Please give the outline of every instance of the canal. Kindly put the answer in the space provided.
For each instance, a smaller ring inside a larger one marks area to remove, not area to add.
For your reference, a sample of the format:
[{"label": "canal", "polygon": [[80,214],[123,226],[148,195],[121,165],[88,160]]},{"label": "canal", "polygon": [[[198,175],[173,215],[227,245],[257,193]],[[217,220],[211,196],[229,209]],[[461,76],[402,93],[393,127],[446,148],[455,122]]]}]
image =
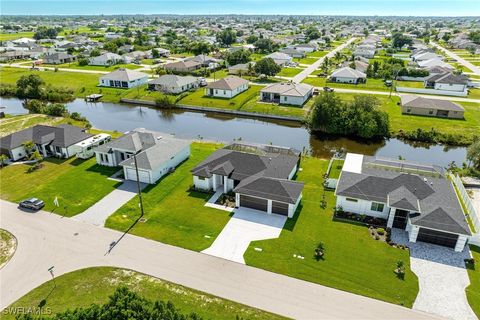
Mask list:
[{"label": "canal", "polygon": [[[299,150],[309,151],[314,156],[327,158],[331,156],[333,150],[343,149],[352,152],[398,158],[400,156],[409,160],[430,163],[445,166],[452,161],[460,164],[465,161],[466,153],[466,147],[453,147],[420,143],[406,142],[396,139],[389,139],[373,142],[358,141],[347,138],[335,138],[319,135],[313,135],[303,126],[294,122],[282,121],[271,121],[208,113],[174,110],[160,110],[147,107],[116,103],[87,103],[80,98],[66,105],[70,112],[79,112],[88,119],[95,128],[123,132],[136,128],[141,127],[162,132],[174,134],[178,137],[193,139],[200,139],[212,141],[227,142],[237,139],[250,142],[273,144],[293,147]],[[27,113],[19,99],[0,99],[1,111],[11,114],[23,114]]]}]

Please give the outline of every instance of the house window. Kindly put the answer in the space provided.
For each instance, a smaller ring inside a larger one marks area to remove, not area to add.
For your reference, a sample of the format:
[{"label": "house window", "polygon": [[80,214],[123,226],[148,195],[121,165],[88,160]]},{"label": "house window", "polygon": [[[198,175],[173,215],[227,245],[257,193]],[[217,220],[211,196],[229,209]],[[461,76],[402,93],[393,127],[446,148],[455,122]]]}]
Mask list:
[{"label": "house window", "polygon": [[354,203],[358,202],[358,200],[353,198],[346,198],[345,200],[349,202],[356,202]]},{"label": "house window", "polygon": [[61,148],[59,146],[55,146],[55,150],[57,153],[61,153]]},{"label": "house window", "polygon": [[125,154],[124,153],[120,153],[120,156],[122,161],[125,160]]},{"label": "house window", "polygon": [[433,110],[431,108],[429,111],[430,116],[431,115],[433,114]]},{"label": "house window", "polygon": [[287,97],[284,97],[284,102],[288,101],[287,100]]},{"label": "house window", "polygon": [[198,180],[205,180],[205,178],[203,177],[197,176]]},{"label": "house window", "polygon": [[372,211],[383,212],[384,208],[384,204],[380,203],[372,202],[371,207],[371,209]]},{"label": "house window", "polygon": [[410,113],[411,111],[410,107],[409,109],[406,110],[407,113]]}]

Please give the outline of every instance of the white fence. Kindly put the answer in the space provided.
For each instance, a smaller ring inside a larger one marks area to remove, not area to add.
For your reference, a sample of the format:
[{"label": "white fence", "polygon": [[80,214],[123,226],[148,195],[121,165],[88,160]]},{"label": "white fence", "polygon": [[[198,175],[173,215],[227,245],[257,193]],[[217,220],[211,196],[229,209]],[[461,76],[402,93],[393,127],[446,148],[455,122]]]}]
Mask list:
[{"label": "white fence", "polygon": [[474,226],[476,233],[471,236],[469,243],[471,243],[480,246],[480,212],[477,211],[473,205],[469,196],[459,176],[457,175],[449,174],[452,181],[456,187],[460,196],[464,203],[466,208],[466,213],[470,218]]},{"label": "white fence", "polygon": [[417,88],[403,87],[396,87],[396,91],[399,92],[415,93],[424,94],[444,95],[451,96],[457,96],[464,97],[468,95],[468,92],[466,91],[461,92],[444,90],[428,89]]}]

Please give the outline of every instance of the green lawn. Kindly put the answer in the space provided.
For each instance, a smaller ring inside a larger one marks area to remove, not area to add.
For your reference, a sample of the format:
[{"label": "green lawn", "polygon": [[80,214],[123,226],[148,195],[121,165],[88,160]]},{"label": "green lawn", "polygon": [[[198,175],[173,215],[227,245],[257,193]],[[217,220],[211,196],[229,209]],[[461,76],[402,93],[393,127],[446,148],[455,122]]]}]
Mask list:
[{"label": "green lawn", "polygon": [[325,56],[327,53],[328,55],[328,51],[315,51],[310,53],[309,54],[308,52],[307,57],[311,57],[318,58]]},{"label": "green lawn", "polygon": [[6,230],[2,229],[0,229],[0,268],[2,268],[4,264],[8,262],[15,252],[17,244],[17,240],[16,239],[11,233]]},{"label": "green lawn", "polygon": [[[47,158],[42,163],[42,167],[32,172],[27,171],[32,167],[24,164],[7,166],[0,170],[0,180],[3,186],[0,191],[0,197],[6,200],[17,202],[29,197],[36,197],[45,201],[45,210],[70,217],[82,212],[112,191],[120,183],[106,179],[120,169],[97,165],[95,158],[84,160],[74,158],[66,160],[65,159]],[[58,197],[59,207],[55,207],[53,203],[55,197]]]},{"label": "green lawn", "polygon": [[470,285],[466,289],[466,293],[469,303],[476,315],[480,318],[480,247],[471,245],[470,248],[472,254],[475,261],[475,268],[467,268],[468,273],[470,280]]},{"label": "green lawn", "polygon": [[223,69],[210,73],[210,75],[206,78],[218,80],[226,77],[227,75],[228,77],[228,69]]},{"label": "green lawn", "polygon": [[256,61],[260,60],[266,56],[268,54],[254,53],[250,55],[250,57],[252,61]]},{"label": "green lawn", "polygon": [[[260,268],[362,295],[409,307],[413,304],[418,291],[418,284],[416,276],[410,271],[408,251],[391,247],[385,243],[374,240],[370,235],[366,226],[345,222],[334,221],[332,217],[335,200],[333,192],[325,191],[327,205],[325,209],[320,206],[323,193],[323,175],[328,165],[328,161],[310,157],[303,157],[301,165],[303,170],[299,172],[297,180],[304,182],[303,199],[294,218],[288,220],[279,238],[272,240],[258,241],[251,243],[244,257],[248,265]],[[400,260],[404,262],[406,267],[406,275],[404,281],[397,278],[393,271]],[[314,250],[319,242],[324,242],[325,252],[324,260],[316,261],[313,256]],[[293,257],[294,254],[304,256],[304,260]],[[256,247],[263,248],[261,252],[253,249]]]},{"label": "green lawn", "polygon": [[132,69],[132,70],[141,68],[143,67],[138,65],[132,64],[118,64],[110,66],[100,66],[88,65],[80,66],[77,61],[72,63],[58,64],[56,65],[44,64],[41,66],[48,67],[70,69],[90,70],[95,71],[103,71],[108,72],[113,71],[117,69],[122,68]]},{"label": "green lawn", "polygon": [[280,73],[277,74],[277,76],[286,77],[293,77],[298,74],[302,71],[304,70],[300,68],[292,68],[288,67],[286,68],[282,68],[280,72]]},{"label": "green lawn", "polygon": [[[152,301],[171,301],[182,313],[187,314],[194,312],[205,319],[233,319],[237,316],[241,319],[284,319],[282,317],[198,291],[140,273],[134,271],[109,267],[97,267],[79,270],[56,277],[56,287],[52,280],[41,285],[24,296],[10,306],[10,308],[21,308],[37,310],[40,301],[45,300],[44,308],[50,308],[52,315],[71,309],[89,306],[94,303],[103,305],[119,286],[126,286],[131,290]],[[14,315],[3,313],[2,320],[15,319]]]},{"label": "green lawn", "polygon": [[329,174],[328,178],[338,179],[340,175],[344,162],[344,160],[338,159],[334,159]]},{"label": "green lawn", "polygon": [[200,88],[190,94],[179,101],[180,104],[183,104],[195,106],[209,107],[214,108],[231,109],[235,110],[241,108],[243,104],[255,97],[259,95],[259,91],[263,88],[260,86],[251,85],[248,90],[241,93],[230,99],[226,98],[220,98],[205,96],[205,88]]},{"label": "green lawn", "polygon": [[32,38],[34,34],[34,32],[20,32],[16,33],[0,33],[0,41],[6,41],[13,40],[25,37],[30,38]]},{"label": "green lawn", "polygon": [[298,63],[301,64],[310,65],[317,61],[320,58],[316,57],[307,57],[305,58],[294,58],[293,61]]},{"label": "green lawn", "polygon": [[[220,145],[199,143],[192,143],[191,148],[191,155],[188,160],[176,168],[174,172],[166,176],[154,185],[148,186],[143,193],[146,223],[138,223],[129,233],[196,251],[204,250],[210,246],[229,220],[229,212],[203,206],[212,195],[188,190],[193,184],[193,179],[190,170],[217,149]],[[138,203],[138,198],[136,197],[129,202],[108,218],[106,223],[107,227],[123,231],[127,229],[137,218],[139,214]]]},{"label": "green lawn", "polygon": [[38,124],[51,125],[57,125],[66,123],[79,126],[83,126],[83,123],[69,118],[57,117],[50,116],[41,114],[29,114],[25,115],[10,116],[0,120],[0,137],[18,131],[22,129],[28,128]]}]

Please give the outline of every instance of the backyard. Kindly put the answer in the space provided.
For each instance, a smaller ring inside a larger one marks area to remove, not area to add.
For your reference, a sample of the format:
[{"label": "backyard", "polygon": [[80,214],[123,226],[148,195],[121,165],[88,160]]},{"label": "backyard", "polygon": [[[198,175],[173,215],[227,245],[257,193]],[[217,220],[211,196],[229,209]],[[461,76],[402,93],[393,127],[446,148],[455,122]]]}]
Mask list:
[{"label": "backyard", "polygon": [[[30,292],[11,305],[9,308],[23,308],[27,310],[35,310],[44,299],[44,308],[50,308],[52,315],[71,309],[89,306],[94,303],[99,304],[105,304],[120,284],[150,300],[171,301],[182,313],[187,314],[194,312],[205,319],[231,319],[237,316],[241,319],[285,319],[279,316],[257,309],[226,300],[195,290],[130,270],[107,267],[97,267],[79,270],[56,277],[55,284],[51,281],[46,282]],[[14,315],[3,313],[2,319],[15,319]]]},{"label": "backyard", "polygon": [[[41,162],[42,167],[36,170],[31,171],[32,165],[23,164],[7,166],[0,170],[0,179],[7,188],[1,188],[0,197],[8,201],[17,202],[30,197],[37,197],[45,202],[44,210],[70,217],[82,212],[94,204],[113,190],[120,183],[106,179],[120,169],[97,165],[95,158],[84,160],[73,158],[69,159],[48,158]],[[54,198],[58,197],[59,207],[54,206]]]},{"label": "backyard", "polygon": [[[143,198],[146,222],[137,223],[130,233],[147,238],[196,251],[200,251],[209,247],[228,221],[230,217],[228,212],[203,206],[212,194],[189,190],[194,182],[190,170],[217,149],[221,145],[195,142],[191,144],[191,155],[189,159],[176,168],[174,172],[161,179],[157,184],[148,186],[143,192]],[[136,197],[129,202],[108,218],[106,222],[107,227],[123,231],[132,225],[138,216],[138,198]]]},{"label": "backyard", "polygon": [[[409,265],[409,251],[394,248],[383,242],[374,240],[369,233],[367,227],[353,222],[342,222],[333,220],[332,216],[335,203],[335,198],[332,191],[325,191],[326,208],[322,208],[321,203],[324,192],[323,185],[323,175],[328,165],[328,161],[310,157],[303,157],[301,165],[302,171],[299,171],[297,180],[304,182],[303,199],[294,218],[288,220],[279,238],[273,240],[259,241],[251,243],[244,257],[248,265],[260,268],[362,295],[409,307],[414,303],[418,290],[417,278],[411,271]],[[406,274],[404,280],[398,279],[394,273],[397,261],[404,261],[406,268]],[[314,257],[314,250],[319,242],[323,242],[325,250],[324,258],[317,261]],[[254,249],[259,247],[264,251],[258,251]]]}]

